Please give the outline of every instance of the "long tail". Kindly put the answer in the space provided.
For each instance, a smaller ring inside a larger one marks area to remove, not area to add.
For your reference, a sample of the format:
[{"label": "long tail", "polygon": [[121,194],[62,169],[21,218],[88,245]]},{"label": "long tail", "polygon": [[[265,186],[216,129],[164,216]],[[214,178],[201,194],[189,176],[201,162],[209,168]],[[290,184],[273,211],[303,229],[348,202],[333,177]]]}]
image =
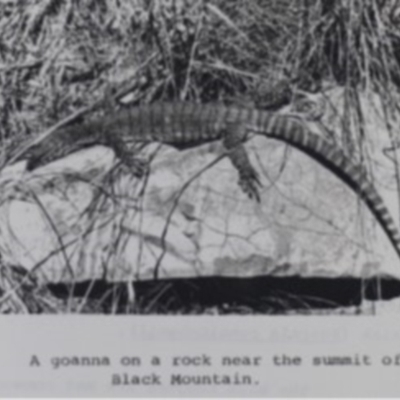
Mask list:
[{"label": "long tail", "polygon": [[393,219],[379,194],[368,178],[366,172],[361,166],[354,163],[334,144],[309,131],[299,120],[282,115],[259,111],[254,113],[252,120],[252,125],[257,133],[283,141],[297,148],[305,153],[327,168],[336,175],[344,182],[364,201],[387,235],[400,259],[400,234]]}]

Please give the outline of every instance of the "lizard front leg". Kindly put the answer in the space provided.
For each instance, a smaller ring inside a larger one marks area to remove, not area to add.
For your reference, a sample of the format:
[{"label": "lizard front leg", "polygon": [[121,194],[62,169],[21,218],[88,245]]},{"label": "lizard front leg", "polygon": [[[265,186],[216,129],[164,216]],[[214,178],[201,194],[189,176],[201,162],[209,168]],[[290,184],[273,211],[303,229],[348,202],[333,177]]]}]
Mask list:
[{"label": "lizard front leg", "polygon": [[242,136],[238,131],[237,127],[235,127],[230,130],[227,129],[223,141],[225,148],[229,151],[228,156],[233,165],[237,170],[239,174],[239,185],[245,194],[246,193],[251,199],[254,198],[260,203],[260,197],[258,189],[261,183],[257,172],[251,164],[244,146]]},{"label": "lizard front leg", "polygon": [[121,160],[123,164],[124,164],[130,169],[134,176],[140,179],[141,178],[148,173],[149,169],[149,165],[147,161],[136,156],[130,148],[121,140],[113,137],[111,142],[109,143],[110,147],[114,150],[116,157]]}]

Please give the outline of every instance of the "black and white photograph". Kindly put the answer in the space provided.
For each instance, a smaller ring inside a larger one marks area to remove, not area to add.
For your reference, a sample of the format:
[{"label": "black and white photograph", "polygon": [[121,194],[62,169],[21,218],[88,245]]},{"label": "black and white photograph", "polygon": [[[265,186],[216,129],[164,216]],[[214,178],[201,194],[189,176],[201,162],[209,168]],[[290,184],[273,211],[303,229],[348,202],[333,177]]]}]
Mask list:
[{"label": "black and white photograph", "polygon": [[359,0],[248,1],[100,1],[41,0],[0,2],[0,128],[1,150],[0,197],[1,313],[234,314],[347,314],[353,315],[400,311],[399,163],[400,5],[397,1]]},{"label": "black and white photograph", "polygon": [[[379,317],[398,318],[400,309],[400,0],[0,0],[0,319],[6,323],[30,314],[29,323],[40,325],[38,316],[51,316],[60,325],[77,316],[84,325],[95,315],[135,324],[144,315],[179,326],[180,321],[213,321],[221,325],[239,317],[238,328],[256,321],[309,321],[366,320],[372,325]],[[39,355],[26,361],[32,367],[41,364]],[[348,362],[368,364],[360,355]],[[393,353],[390,363],[400,362]]]}]

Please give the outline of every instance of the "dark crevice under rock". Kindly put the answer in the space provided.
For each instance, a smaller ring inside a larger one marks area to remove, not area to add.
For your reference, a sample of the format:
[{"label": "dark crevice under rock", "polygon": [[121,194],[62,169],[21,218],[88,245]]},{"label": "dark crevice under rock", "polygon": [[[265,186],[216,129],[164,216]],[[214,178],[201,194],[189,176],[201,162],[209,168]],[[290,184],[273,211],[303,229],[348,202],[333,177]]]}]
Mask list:
[{"label": "dark crevice under rock", "polygon": [[[171,279],[140,281],[134,283],[137,312],[148,314],[166,314],[171,313],[198,314],[211,307],[217,307],[220,313],[248,313],[283,314],[293,310],[319,310],[323,309],[332,310],[342,307],[359,306],[363,300],[389,300],[400,296],[400,280],[388,277],[362,279],[351,277],[329,278],[279,277],[263,276],[248,278],[213,277]],[[102,311],[106,312],[114,306],[113,311],[119,313],[124,313],[128,302],[128,292],[126,283],[108,283],[103,280],[93,282],[84,282],[73,285],[57,284],[49,284],[48,287],[55,296],[61,298],[71,297],[84,299],[101,304]]]}]

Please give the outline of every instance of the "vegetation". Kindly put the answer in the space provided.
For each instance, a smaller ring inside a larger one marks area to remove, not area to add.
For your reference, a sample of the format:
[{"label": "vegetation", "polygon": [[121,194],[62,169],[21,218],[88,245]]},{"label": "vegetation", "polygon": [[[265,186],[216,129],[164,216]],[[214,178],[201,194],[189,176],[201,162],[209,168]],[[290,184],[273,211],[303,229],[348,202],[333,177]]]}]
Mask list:
[{"label": "vegetation", "polygon": [[306,0],[295,2],[289,0],[219,1],[172,0],[168,1],[64,0],[19,0],[0,2],[0,100],[1,114],[0,137],[3,141],[16,136],[33,135],[79,110],[91,107],[115,94],[135,89],[130,102],[151,102],[162,99],[193,99],[204,102],[215,100],[233,101],[244,96],[267,96],[273,86],[283,81],[293,88],[314,92],[328,85],[339,85],[348,88],[351,107],[348,111],[355,119],[357,114],[356,90],[371,90],[383,96],[388,107],[396,107],[390,96],[400,83],[399,69],[400,49],[398,11],[396,2],[377,0],[328,1]]},{"label": "vegetation", "polygon": [[257,106],[288,102],[300,93],[323,94],[327,88],[339,87],[344,90],[345,99],[343,108],[337,111],[343,131],[342,137],[336,138],[347,153],[368,162],[368,154],[365,149],[365,116],[360,105],[360,92],[378,95],[383,105],[387,124],[394,146],[399,142],[392,122],[399,114],[398,90],[400,85],[400,7],[395,0],[184,0],[15,0],[1,0],[0,5],[0,128],[1,166],[12,162],[13,149],[53,126],[101,113],[108,107],[118,107],[122,103],[136,104],[175,99],[200,102],[221,101],[228,103],[251,102]]}]

